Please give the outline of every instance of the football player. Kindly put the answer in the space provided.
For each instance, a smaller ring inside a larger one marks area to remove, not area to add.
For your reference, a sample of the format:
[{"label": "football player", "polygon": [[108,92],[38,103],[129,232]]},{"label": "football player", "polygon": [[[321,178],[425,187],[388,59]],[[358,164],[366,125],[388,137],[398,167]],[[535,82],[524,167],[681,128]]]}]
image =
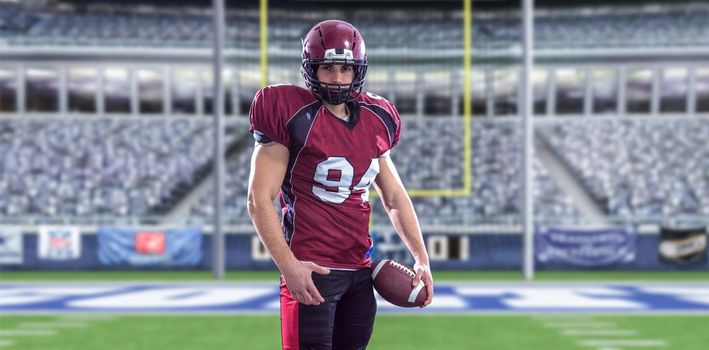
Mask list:
[{"label": "football player", "polygon": [[[431,271],[416,214],[389,155],[401,135],[401,123],[396,108],[382,97],[362,91],[367,71],[367,58],[364,40],[356,28],[345,21],[329,20],[317,24],[308,32],[303,42],[301,73],[308,89],[286,84],[265,87],[257,92],[250,109],[250,129],[256,141],[249,181],[248,210],[260,238],[281,272],[281,328],[283,349],[365,349],[373,330],[376,306],[372,285],[370,255],[374,245],[368,232],[370,209],[368,198],[370,185],[375,186],[394,226],[416,261],[414,285],[423,279],[429,295],[424,305],[430,304],[433,294]],[[283,215],[280,223],[272,203],[278,195]]]}]

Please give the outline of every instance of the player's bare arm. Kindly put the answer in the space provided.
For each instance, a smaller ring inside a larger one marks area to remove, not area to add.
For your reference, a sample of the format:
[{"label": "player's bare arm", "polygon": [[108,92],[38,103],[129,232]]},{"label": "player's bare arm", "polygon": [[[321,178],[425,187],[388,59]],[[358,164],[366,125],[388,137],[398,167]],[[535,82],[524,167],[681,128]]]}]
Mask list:
[{"label": "player's bare arm", "polygon": [[385,208],[395,228],[400,236],[415,259],[414,270],[417,272],[412,284],[416,286],[422,279],[425,284],[428,292],[428,297],[424,304],[425,307],[431,303],[433,296],[433,287],[432,274],[430,269],[428,255],[425,248],[417,216],[412,203],[401,181],[397,171],[390,157],[386,156],[379,158],[380,171],[374,182],[375,187],[379,193]]},{"label": "player's bare arm", "polygon": [[285,175],[289,157],[289,151],[284,145],[273,142],[267,146],[261,145],[256,146],[252,157],[247,202],[247,208],[261,240],[283,275],[287,285],[294,299],[301,303],[308,305],[317,305],[325,301],[313,283],[312,278],[312,272],[327,274],[329,270],[312,262],[305,262],[297,260],[288,246],[283,236],[278,216],[273,206],[273,201],[277,196]]}]

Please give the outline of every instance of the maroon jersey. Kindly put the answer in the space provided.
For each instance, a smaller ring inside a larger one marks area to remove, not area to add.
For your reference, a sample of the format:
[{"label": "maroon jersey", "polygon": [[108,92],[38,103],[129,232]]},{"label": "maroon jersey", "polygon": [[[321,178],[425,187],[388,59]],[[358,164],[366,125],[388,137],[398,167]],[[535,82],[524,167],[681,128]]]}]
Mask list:
[{"label": "maroon jersey", "polygon": [[368,202],[369,189],[379,170],[378,159],[398,143],[400,132],[400,119],[393,105],[381,97],[368,93],[363,93],[354,101],[347,103],[350,116],[348,122],[336,117],[308,90],[292,85],[277,85],[267,87],[257,92],[250,109],[250,130],[260,143],[277,142],[289,148],[290,156],[286,173],[279,196],[282,209],[282,227],[287,241],[296,259],[310,261],[326,267],[355,269],[369,267],[372,242],[369,232],[370,206]]}]

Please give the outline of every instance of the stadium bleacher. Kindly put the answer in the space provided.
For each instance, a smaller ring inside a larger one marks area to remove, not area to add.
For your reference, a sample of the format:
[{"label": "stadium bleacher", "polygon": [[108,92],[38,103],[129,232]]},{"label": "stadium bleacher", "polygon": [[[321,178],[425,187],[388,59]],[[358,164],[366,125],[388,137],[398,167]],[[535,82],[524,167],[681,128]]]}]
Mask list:
[{"label": "stadium bleacher", "polygon": [[[520,128],[511,124],[489,123],[475,123],[473,127],[473,156],[472,160],[473,194],[466,197],[416,197],[412,199],[417,210],[422,225],[462,224],[462,220],[472,220],[482,217],[496,217],[519,214],[521,205],[521,188],[518,184],[521,173]],[[461,121],[457,119],[433,119],[429,120],[405,120],[402,140],[392,153],[392,157],[407,189],[454,189],[463,187],[463,145]],[[227,179],[225,183],[225,218],[229,223],[249,225],[250,221],[246,208],[247,179],[252,148],[247,146],[242,152],[233,156],[227,163]],[[574,215],[578,214],[571,204],[570,198],[562,193],[539,162],[535,162],[537,192],[535,196],[538,203],[537,213],[541,215]],[[213,214],[213,192],[207,192],[191,210],[196,220],[203,220]],[[387,216],[381,209],[381,205],[375,205],[375,222],[385,222]]]},{"label": "stadium bleacher", "polygon": [[177,201],[191,185],[208,171],[206,167],[212,156],[212,140],[206,120],[148,120],[108,119],[64,120],[58,119],[36,120],[0,120],[0,192],[7,194],[0,197],[0,214],[6,218],[31,216],[79,218],[92,215],[141,216],[162,213]]},{"label": "stadium bleacher", "polygon": [[[207,120],[135,121],[110,119],[98,120],[1,121],[0,126],[0,190],[8,195],[0,198],[0,211],[4,216],[53,215],[72,216],[110,214],[120,216],[138,216],[159,213],[179,201],[185,190],[195,183],[208,169],[212,148]],[[709,215],[709,184],[705,172],[709,167],[705,137],[709,132],[709,122],[680,120],[667,123],[641,123],[628,120],[556,125],[542,134],[559,156],[573,171],[609,215],[649,217],[657,215],[693,214]],[[413,198],[423,224],[453,224],[462,217],[490,217],[518,214],[520,209],[520,189],[515,181],[520,175],[519,129],[511,125],[490,122],[473,124],[473,196],[458,198]],[[462,142],[459,125],[453,120],[406,121],[404,137],[393,157],[408,189],[454,189],[462,186]],[[232,223],[249,224],[249,219],[245,209],[245,199],[251,148],[246,146],[228,162],[226,188],[226,217]],[[572,216],[578,213],[541,164],[535,160],[537,213],[546,216],[561,215]],[[194,216],[203,218],[212,215],[211,194],[207,194],[191,208]],[[425,137],[428,133],[445,136],[443,142]]]},{"label": "stadium bleacher", "polygon": [[[0,214],[8,218],[32,215],[74,217],[108,214],[123,217],[163,214],[181,200],[209,170],[212,148],[208,120],[171,120],[167,114],[152,120],[131,120],[88,118],[12,120],[0,120],[0,193]],[[539,133],[602,209],[609,216],[709,215],[709,167],[705,136],[709,134],[708,122],[668,121],[648,124],[626,121],[557,124]],[[83,12],[50,7],[39,9],[11,3],[0,3],[0,47],[19,46],[159,47],[202,48],[211,46],[211,18],[205,13],[151,13],[107,6]],[[684,6],[619,9],[541,11],[536,21],[536,44],[539,49],[565,49],[709,46],[709,5],[691,4]],[[518,216],[521,206],[521,175],[520,130],[512,124],[478,118],[473,124],[472,196],[413,198],[423,225],[459,224],[462,218]],[[408,110],[405,115],[404,137],[393,156],[407,188],[443,190],[463,187],[463,140],[461,118],[427,118]],[[383,14],[371,11],[348,14],[361,27],[369,48],[459,48],[464,34],[455,13],[409,13],[382,21]],[[245,198],[251,148],[246,147],[229,156],[225,194],[227,220],[232,223],[249,224]],[[540,160],[535,158],[536,214],[547,217],[572,217],[580,215],[568,195],[558,187],[554,177]],[[521,28],[516,18],[495,14],[473,19],[473,50],[502,48],[520,42]],[[289,12],[287,16],[276,11],[271,16],[269,45],[276,49],[298,49],[303,31],[313,22],[302,13]],[[258,12],[228,13],[225,43],[232,48],[258,48]],[[443,105],[451,106],[450,75],[416,89],[405,83],[395,89],[400,109],[415,109],[419,91],[427,98],[444,94]],[[212,216],[211,193],[204,194],[189,210],[199,220]],[[659,96],[670,90],[670,97],[683,96],[689,84],[681,79],[662,81]],[[240,82],[239,98],[245,108],[260,82],[256,79]],[[508,116],[517,116],[516,93],[494,96],[494,110],[501,101],[515,106]],[[54,71],[51,91],[55,97],[61,71]],[[413,68],[405,66],[406,73],[414,80]],[[202,87],[202,99],[209,94],[209,87]],[[381,79],[379,89],[389,89]],[[583,101],[583,88],[580,95],[575,101]],[[385,214],[375,211],[379,219]]]},{"label": "stadium bleacher", "polygon": [[691,214],[709,215],[709,148],[705,139],[709,132],[709,122],[705,120],[676,120],[651,123],[627,120],[581,124],[558,125],[547,135],[548,141],[560,156],[573,170],[596,200],[603,205],[609,215],[645,217]]},{"label": "stadium bleacher", "polygon": [[22,6],[17,4],[4,3],[0,5],[0,39],[4,36],[16,34],[21,35],[26,33],[41,19],[32,12],[26,9]]},{"label": "stadium bleacher", "polygon": [[[11,45],[47,45],[165,47],[208,47],[211,42],[211,20],[208,14],[153,14],[142,12],[131,12],[122,7],[110,10],[103,7],[83,13],[49,8],[38,11],[27,11],[21,5],[0,3],[0,37]],[[625,48],[701,46],[709,43],[709,23],[705,20],[709,13],[709,6],[703,3],[677,7],[621,10],[563,12],[550,10],[536,18],[535,42],[539,49]],[[347,14],[361,29],[371,48],[390,47],[459,48],[463,37],[459,18],[452,13],[409,13],[405,16],[392,16],[388,13],[368,12]],[[473,20],[473,47],[479,49],[490,49],[494,43],[501,43],[503,48],[511,43],[519,42],[521,35],[521,24],[512,18],[488,16]],[[290,13],[286,16],[276,12],[271,18],[269,43],[272,47],[297,49],[304,31],[312,24],[307,14]],[[259,39],[258,12],[246,11],[242,13],[230,13],[226,20],[226,45],[235,48],[258,48]]]},{"label": "stadium bleacher", "polygon": [[[5,120],[0,123],[0,190],[8,195],[0,198],[0,213],[8,218],[34,215],[76,217],[87,215],[144,216],[163,213],[177,203],[209,170],[212,148],[208,120],[73,120]],[[556,125],[540,133],[608,215],[646,217],[682,214],[709,215],[709,184],[705,172],[709,167],[705,137],[709,132],[709,122],[680,120],[667,123],[641,123],[628,120]],[[476,122],[473,126],[472,195],[467,197],[433,197],[413,198],[423,225],[459,224],[461,218],[498,217],[519,214],[521,205],[520,170],[519,128],[513,124]],[[461,121],[441,119],[406,120],[404,137],[392,156],[408,189],[456,189],[463,185]],[[244,147],[229,158],[225,191],[227,221],[236,224],[249,224],[245,201],[251,147]],[[570,198],[559,189],[545,167],[535,159],[537,214],[543,216],[578,216]],[[206,193],[192,208],[191,212],[198,220],[212,216],[211,193]],[[382,221],[384,215],[380,210],[375,212]],[[445,135],[434,140],[430,135]]]}]

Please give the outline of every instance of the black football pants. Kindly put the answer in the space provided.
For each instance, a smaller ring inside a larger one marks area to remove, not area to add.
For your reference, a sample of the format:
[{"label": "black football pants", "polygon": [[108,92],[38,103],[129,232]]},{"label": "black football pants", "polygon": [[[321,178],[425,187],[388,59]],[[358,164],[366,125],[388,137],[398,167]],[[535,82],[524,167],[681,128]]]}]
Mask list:
[{"label": "black football pants", "polygon": [[299,303],[292,298],[282,277],[280,294],[281,308],[281,324],[283,349],[294,350],[355,350],[366,349],[373,330],[376,308],[376,301],[374,295],[370,269],[365,269],[354,271],[332,270],[328,275],[313,273],[313,281],[318,290],[325,300],[324,304],[316,305],[306,305]]}]

